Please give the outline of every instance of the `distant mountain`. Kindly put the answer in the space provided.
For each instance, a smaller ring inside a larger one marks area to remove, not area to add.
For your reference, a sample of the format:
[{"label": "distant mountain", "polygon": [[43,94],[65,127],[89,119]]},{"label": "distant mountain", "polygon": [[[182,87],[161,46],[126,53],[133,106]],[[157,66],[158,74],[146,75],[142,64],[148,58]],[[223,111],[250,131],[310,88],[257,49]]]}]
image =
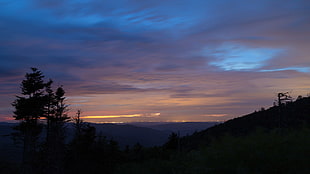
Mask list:
[{"label": "distant mountain", "polygon": [[147,122],[144,122],[140,123],[130,123],[131,125],[135,125],[140,127],[144,127],[151,128],[157,130],[171,132],[169,133],[173,132],[177,133],[181,136],[184,136],[193,134],[195,132],[201,131],[220,123],[221,122],[153,122],[149,123]]},{"label": "distant mountain", "polygon": [[126,124],[127,125],[111,124],[95,124],[93,123],[90,125],[95,127],[98,135],[106,136],[108,139],[112,139],[117,141],[121,147],[126,147],[124,146],[129,145],[131,146],[137,143],[141,144],[143,146],[148,147],[155,146],[159,146],[166,142],[170,133],[169,131],[162,131],[149,128],[145,127],[140,127],[132,125]]},{"label": "distant mountain", "polygon": [[200,131],[208,128],[218,123],[216,122],[195,122],[173,123],[168,122],[166,123],[155,123],[142,122],[138,123],[118,124],[96,124],[92,123],[91,125],[95,127],[98,134],[105,136],[109,139],[115,140],[119,143],[121,147],[125,147],[127,144],[131,146],[137,143],[139,143],[143,146],[147,147],[163,145],[168,140],[168,136],[173,132],[180,133],[180,136],[191,135],[196,131]]},{"label": "distant mountain", "polygon": [[11,123],[0,122],[0,160],[13,161],[20,161],[21,159],[21,151],[22,149],[20,144],[17,144],[15,143],[10,135],[13,131],[12,127],[16,125],[17,124]]},{"label": "distant mountain", "polygon": [[[174,123],[162,123],[139,123],[117,124],[100,124],[90,123],[90,125],[95,127],[98,136],[105,136],[108,140],[112,139],[118,142],[120,147],[123,148],[127,145],[132,146],[138,143],[145,147],[160,146],[167,142],[169,135],[173,132],[180,133],[180,136],[190,135],[196,131],[201,131],[218,123],[214,122],[196,122]],[[21,156],[19,155],[21,151],[21,144],[15,144],[11,136],[9,136],[13,131],[12,127],[18,124],[16,123],[10,123],[0,122],[0,156],[4,157],[10,161],[19,160]],[[71,140],[73,136],[73,128],[71,122],[67,127],[67,143]],[[42,139],[44,137],[45,133],[42,131]]]},{"label": "distant mountain", "polygon": [[294,129],[303,125],[310,125],[310,97],[304,97],[306,98],[301,98],[293,102],[287,103],[280,106],[274,106],[266,110],[263,110],[256,112],[243,116],[229,120],[225,122],[214,126],[200,132],[194,133],[193,135],[184,137],[181,141],[183,146],[188,149],[196,148],[202,145],[207,144],[213,139],[227,134],[235,136],[240,136],[247,135],[255,131],[259,128],[263,129],[266,131],[277,129]]}]

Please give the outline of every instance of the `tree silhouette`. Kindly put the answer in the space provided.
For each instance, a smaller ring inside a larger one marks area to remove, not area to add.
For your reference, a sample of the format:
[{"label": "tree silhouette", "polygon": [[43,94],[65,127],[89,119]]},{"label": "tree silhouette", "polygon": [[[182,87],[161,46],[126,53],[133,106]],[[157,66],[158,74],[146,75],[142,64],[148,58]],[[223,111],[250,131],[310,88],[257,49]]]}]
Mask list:
[{"label": "tree silhouette", "polygon": [[84,124],[83,120],[81,118],[81,110],[78,110],[75,117],[73,117],[72,122],[73,120],[75,131],[75,139],[80,136],[81,136],[82,128]]},{"label": "tree silhouette", "polygon": [[277,99],[278,103],[278,106],[281,106],[282,104],[286,104],[286,103],[294,101],[293,100],[292,98],[289,94],[289,92],[286,92],[284,93],[281,92],[277,94],[278,100]]},{"label": "tree silhouette", "polygon": [[[73,149],[74,149],[81,152],[83,151],[87,151],[94,142],[96,137],[96,131],[95,127],[91,126],[89,123],[85,123],[80,117],[81,112],[82,111],[78,110],[75,117],[73,119],[73,126],[75,130],[75,135],[71,144]],[[77,153],[76,155],[78,155]]]},{"label": "tree silhouette", "polygon": [[46,173],[51,173],[49,174],[55,173],[60,174],[58,173],[63,173],[64,163],[63,164],[65,152],[64,150],[65,148],[65,122],[69,121],[69,117],[67,116],[66,111],[67,106],[64,101],[66,100],[64,96],[65,92],[62,87],[58,87],[55,93],[49,88],[47,88],[47,94],[48,92],[47,98],[48,104],[46,108],[47,109],[46,116],[47,122],[46,149],[47,155]]},{"label": "tree silhouette", "polygon": [[165,148],[168,149],[179,150],[180,140],[180,138],[178,134],[174,132],[173,132],[169,135],[168,140],[164,145]]},{"label": "tree silhouette", "polygon": [[35,157],[36,148],[38,136],[41,133],[42,127],[38,120],[45,115],[45,108],[47,104],[46,96],[44,92],[44,88],[49,88],[52,82],[50,81],[46,83],[44,82],[42,72],[35,68],[31,68],[32,72],[30,73],[26,73],[25,78],[21,84],[22,96],[15,96],[18,98],[11,104],[15,109],[13,117],[17,120],[20,120],[20,124],[15,129],[19,130],[23,140],[23,154],[22,173],[26,174],[30,173],[34,173]]},{"label": "tree silhouette", "polygon": [[80,116],[82,111],[78,110],[75,117],[73,117],[73,126],[75,133],[72,142],[70,143],[66,168],[67,168],[66,173],[72,173],[76,174],[83,173],[94,173],[89,170],[95,170],[93,169],[89,169],[98,161],[94,161],[93,158],[94,153],[92,153],[92,149],[95,143],[96,135],[96,129],[88,123],[83,122],[83,121]]}]

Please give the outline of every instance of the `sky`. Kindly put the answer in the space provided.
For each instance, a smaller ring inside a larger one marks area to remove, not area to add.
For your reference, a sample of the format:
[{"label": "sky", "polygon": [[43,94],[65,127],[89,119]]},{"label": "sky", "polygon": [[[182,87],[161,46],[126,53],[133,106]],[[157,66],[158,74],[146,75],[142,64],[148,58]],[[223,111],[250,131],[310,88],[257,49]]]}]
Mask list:
[{"label": "sky", "polygon": [[304,0],[189,0],[171,0],[167,1],[151,0],[116,0],[110,1],[91,0],[0,0],[0,121],[11,121],[14,109],[11,104],[21,92],[20,84],[31,67],[35,67],[42,71],[45,76],[54,80],[54,87],[62,85],[66,92],[69,115],[73,117],[76,110],[81,109],[83,120],[93,122],[141,122],[222,121],[250,113],[261,108],[272,106],[278,92],[289,92],[294,99],[299,95],[306,96],[310,94],[310,0]]}]

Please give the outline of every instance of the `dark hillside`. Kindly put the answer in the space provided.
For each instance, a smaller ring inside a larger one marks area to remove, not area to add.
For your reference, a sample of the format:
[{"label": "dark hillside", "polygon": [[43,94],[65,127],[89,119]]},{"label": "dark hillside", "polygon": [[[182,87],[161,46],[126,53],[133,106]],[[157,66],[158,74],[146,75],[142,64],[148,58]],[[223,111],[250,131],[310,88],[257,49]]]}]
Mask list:
[{"label": "dark hillside", "polygon": [[297,101],[273,107],[230,120],[221,124],[216,125],[205,130],[186,137],[180,138],[175,134],[170,136],[168,142],[160,148],[150,148],[138,153],[140,156],[131,157],[128,163],[123,163],[115,172],[123,174],[140,173],[156,174],[161,173],[201,174],[208,173],[227,173],[231,174],[244,173],[274,173],[289,174],[300,173],[305,174],[310,172],[309,163],[310,147],[310,97],[305,98],[299,98]]},{"label": "dark hillside", "polygon": [[259,128],[263,129],[267,131],[277,129],[292,129],[310,123],[310,97],[306,97],[297,100],[293,102],[272,107],[266,110],[263,110],[256,112],[240,117],[229,120],[221,124],[216,125],[203,131],[196,133],[191,136],[184,137],[182,140],[182,146],[186,149],[191,149],[196,148],[201,145],[208,144],[211,140],[227,134],[235,136],[242,136],[247,135],[254,132]]}]

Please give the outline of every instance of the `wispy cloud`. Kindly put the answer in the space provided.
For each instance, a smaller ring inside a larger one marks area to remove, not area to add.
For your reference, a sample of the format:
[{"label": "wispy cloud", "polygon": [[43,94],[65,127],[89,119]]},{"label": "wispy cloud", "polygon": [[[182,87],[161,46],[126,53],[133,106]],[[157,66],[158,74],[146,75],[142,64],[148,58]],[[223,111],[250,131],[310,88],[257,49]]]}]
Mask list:
[{"label": "wispy cloud", "polygon": [[223,117],[228,115],[226,114],[207,114],[202,116],[213,117]]},{"label": "wispy cloud", "polygon": [[[73,105],[85,111],[85,115],[98,115],[108,116],[133,115],[137,113],[161,113],[160,117],[151,117],[156,120],[206,120],[212,118],[204,115],[219,113],[228,113],[222,118],[234,117],[272,103],[274,95],[277,91],[293,90],[295,95],[304,95],[310,92],[309,59],[310,4],[308,0],[292,1],[288,0],[236,1],[208,1],[196,0],[191,2],[180,0],[165,1],[149,0],[125,1],[121,0],[109,1],[86,0],[88,1],[64,0],[55,1],[41,0],[18,1],[2,0],[0,6],[0,102],[2,110],[0,114],[7,115],[12,111],[10,104],[19,90],[19,84],[30,67],[39,67],[48,78],[52,78],[58,84],[63,84]],[[128,118],[107,118],[111,121],[121,119],[147,119],[146,116]]]}]

